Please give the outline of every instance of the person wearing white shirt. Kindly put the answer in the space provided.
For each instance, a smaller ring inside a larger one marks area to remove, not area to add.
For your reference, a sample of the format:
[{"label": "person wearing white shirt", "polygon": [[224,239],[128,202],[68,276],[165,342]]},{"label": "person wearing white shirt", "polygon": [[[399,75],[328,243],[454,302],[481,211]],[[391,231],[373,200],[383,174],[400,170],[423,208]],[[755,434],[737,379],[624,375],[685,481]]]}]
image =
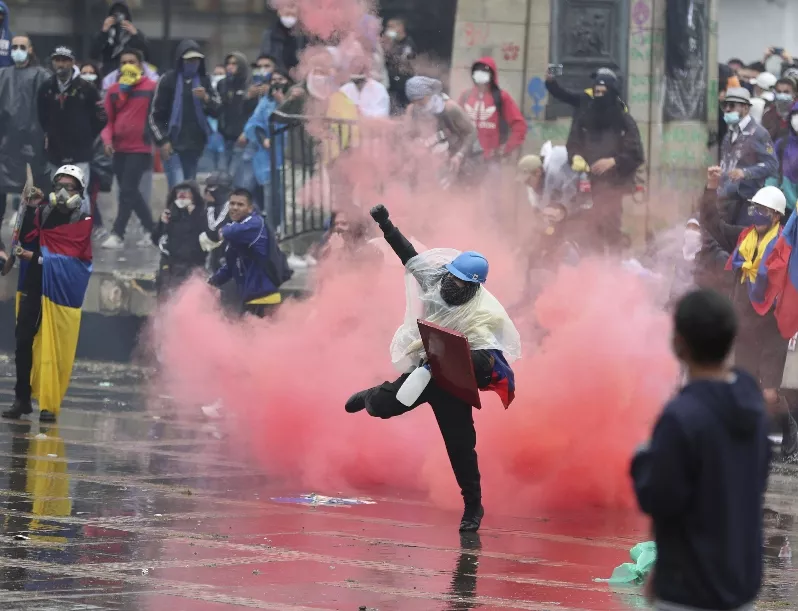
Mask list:
[{"label": "person wearing white shirt", "polygon": [[350,81],[341,87],[340,91],[346,95],[358,108],[361,116],[372,118],[387,118],[390,114],[390,97],[386,88],[383,84],[369,77],[365,73],[358,70],[358,74],[353,74]]}]

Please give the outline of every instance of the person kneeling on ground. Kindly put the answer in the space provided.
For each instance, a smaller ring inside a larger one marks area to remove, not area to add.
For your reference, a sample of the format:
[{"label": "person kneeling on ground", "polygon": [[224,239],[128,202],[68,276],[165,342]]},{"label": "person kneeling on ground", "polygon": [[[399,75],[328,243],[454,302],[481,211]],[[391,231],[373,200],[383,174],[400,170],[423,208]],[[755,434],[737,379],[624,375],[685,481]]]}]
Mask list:
[{"label": "person kneeling on ground", "polygon": [[191,182],[186,182],[178,185],[170,192],[165,209],[152,235],[153,242],[159,247],[161,254],[158,277],[158,294],[162,295],[178,287],[195,271],[205,267],[207,255],[201,244],[200,236],[208,229],[205,203],[197,185]]},{"label": "person kneeling on ground", "polygon": [[686,368],[689,377],[686,386],[665,407],[654,428],[650,443],[638,450],[631,463],[631,474],[640,508],[652,518],[658,556],[648,589],[656,611],[720,610],[751,611],[762,582],[763,538],[763,507],[771,453],[768,435],[768,419],[763,396],[756,379],[740,369],[731,369],[726,365],[739,328],[734,309],[726,298],[708,289],[688,293],[677,305],[674,317],[673,351]]},{"label": "person kneeling on ground", "polygon": [[235,189],[230,197],[228,204],[228,213],[232,222],[222,227],[218,232],[218,241],[223,243],[225,262],[208,281],[212,286],[220,287],[231,279],[235,279],[242,305],[242,312],[263,317],[283,301],[278,288],[293,275],[288,267],[286,257],[280,250],[275,237],[262,216],[255,214],[252,195],[247,189]]},{"label": "person kneeling on ground", "polygon": [[[14,404],[1,416],[16,419],[32,412],[31,398],[37,397],[41,411],[39,422],[55,422],[70,381],[79,332],[81,311],[91,272],[91,243],[92,219],[80,211],[86,187],[85,174],[76,165],[65,165],[55,172],[50,196],[46,201],[37,189],[20,214],[24,214],[16,256],[21,260],[19,277],[15,359],[17,375]],[[38,333],[41,339],[34,350],[34,339]],[[3,273],[10,269],[9,262]]]}]

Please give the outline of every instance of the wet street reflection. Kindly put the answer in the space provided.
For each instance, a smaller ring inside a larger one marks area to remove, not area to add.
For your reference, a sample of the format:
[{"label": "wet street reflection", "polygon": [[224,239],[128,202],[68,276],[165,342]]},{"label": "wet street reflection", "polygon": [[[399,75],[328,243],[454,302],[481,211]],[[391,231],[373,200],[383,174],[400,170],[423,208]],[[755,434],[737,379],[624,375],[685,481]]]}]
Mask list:
[{"label": "wet street reflection", "polygon": [[[199,412],[192,422],[170,417],[168,410],[148,410],[140,393],[146,374],[127,367],[79,364],[57,428],[34,422],[0,423],[0,608],[4,611],[94,610],[135,611],[210,611],[245,608],[297,611],[342,609],[459,611],[479,609],[598,611],[646,607],[638,589],[614,591],[594,579],[608,577],[634,544],[648,538],[649,526],[639,515],[587,509],[577,515],[498,515],[489,509],[482,533],[460,536],[454,528],[460,515],[395,491],[374,492],[373,504],[357,504],[354,491],[300,489],[262,474],[219,426],[205,420]],[[792,547],[798,539],[795,520],[798,469],[780,466],[772,473],[767,500],[765,555],[766,582],[757,609],[798,608]],[[10,402],[12,393],[9,363],[0,361],[0,401]]]}]

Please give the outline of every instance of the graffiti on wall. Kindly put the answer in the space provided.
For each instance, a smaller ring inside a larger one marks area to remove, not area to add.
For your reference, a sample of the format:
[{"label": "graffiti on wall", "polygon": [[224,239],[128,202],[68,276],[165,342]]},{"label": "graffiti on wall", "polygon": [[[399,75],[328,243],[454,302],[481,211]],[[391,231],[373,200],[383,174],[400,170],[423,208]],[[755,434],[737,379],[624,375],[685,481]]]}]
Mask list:
[{"label": "graffiti on wall", "polygon": [[532,104],[530,109],[535,118],[539,118],[544,109],[543,100],[546,98],[547,92],[544,81],[538,76],[531,78],[528,84],[527,91],[532,100]]}]

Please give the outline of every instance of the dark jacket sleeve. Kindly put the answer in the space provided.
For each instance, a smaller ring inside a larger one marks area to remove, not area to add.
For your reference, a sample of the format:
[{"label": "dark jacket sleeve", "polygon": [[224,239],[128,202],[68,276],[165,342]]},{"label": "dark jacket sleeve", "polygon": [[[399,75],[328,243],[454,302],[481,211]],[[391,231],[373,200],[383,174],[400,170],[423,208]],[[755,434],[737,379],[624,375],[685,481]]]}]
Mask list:
[{"label": "dark jacket sleeve", "polygon": [[102,61],[105,48],[107,44],[108,37],[108,33],[101,31],[97,33],[93,39],[89,54],[91,59],[98,61]]},{"label": "dark jacket sleeve", "polygon": [[574,156],[578,155],[585,158],[584,131],[582,128],[582,120],[581,116],[577,114],[573,119],[567,140],[566,145],[568,155],[569,165],[571,165]]},{"label": "dark jacket sleeve", "polygon": [[573,107],[578,108],[581,104],[583,93],[568,90],[564,88],[555,80],[545,80],[545,85],[548,92],[555,99]]},{"label": "dark jacket sleeve", "polygon": [[206,114],[207,115],[214,118],[218,118],[220,114],[222,104],[221,101],[221,97],[217,89],[212,86],[210,79],[206,76],[201,81],[201,85],[206,91],[209,97],[207,101],[203,103],[203,109]]},{"label": "dark jacket sleeve", "polygon": [[[273,52],[272,35],[272,30],[273,29],[269,28],[265,30],[261,41],[260,50],[261,55],[266,55],[277,58]],[[276,59],[278,62],[282,62],[282,57]]]},{"label": "dark jacket sleeve", "polygon": [[142,52],[145,60],[150,57],[149,51],[150,52],[148,39],[146,37],[139,29],[136,35],[132,36],[130,40],[128,41],[127,46],[128,47],[137,49]]},{"label": "dark jacket sleeve", "polygon": [[418,255],[417,251],[409,241],[393,224],[389,219],[388,221],[380,226],[384,234],[386,241],[400,259],[403,265],[406,265],[409,260]]},{"label": "dark jacket sleeve", "polygon": [[167,225],[162,222],[164,221],[159,220],[151,234],[152,242],[157,246],[162,236],[166,233]]},{"label": "dark jacket sleeve", "polygon": [[98,90],[92,86],[88,86],[86,99],[91,115],[91,126],[93,139],[96,139],[101,133],[107,122],[107,117],[104,106],[101,102],[100,94]]},{"label": "dark jacket sleeve", "polygon": [[617,171],[619,176],[626,177],[634,175],[637,170],[645,161],[645,157],[640,133],[636,123],[629,113],[624,113],[625,133],[623,139],[620,153],[615,158]]},{"label": "dark jacket sleeve", "polygon": [[49,105],[48,94],[50,82],[48,78],[41,86],[38,91],[37,109],[39,122],[45,135],[49,133]]},{"label": "dark jacket sleeve", "polygon": [[700,222],[703,229],[715,240],[717,244],[724,252],[717,252],[717,259],[728,258],[728,255],[733,252],[737,245],[740,235],[746,227],[729,224],[722,219],[717,204],[718,200],[716,192],[710,189],[705,189],[700,201]]},{"label": "dark jacket sleeve", "polygon": [[172,107],[172,99],[174,92],[173,79],[174,81],[174,72],[170,71],[163,75],[157,82],[150,105],[148,121],[149,128],[157,145],[160,146],[169,141],[169,137],[168,130]]},{"label": "dark jacket sleeve", "polygon": [[639,505],[643,512],[653,517],[666,519],[682,512],[692,496],[693,481],[690,475],[691,470],[690,461],[691,450],[689,442],[677,418],[666,411],[660,418],[655,427],[650,444],[647,448],[638,451],[632,461],[631,474]]},{"label": "dark jacket sleeve", "polygon": [[483,389],[487,387],[492,381],[495,358],[489,350],[474,350],[471,353],[475,376],[478,388]]}]

